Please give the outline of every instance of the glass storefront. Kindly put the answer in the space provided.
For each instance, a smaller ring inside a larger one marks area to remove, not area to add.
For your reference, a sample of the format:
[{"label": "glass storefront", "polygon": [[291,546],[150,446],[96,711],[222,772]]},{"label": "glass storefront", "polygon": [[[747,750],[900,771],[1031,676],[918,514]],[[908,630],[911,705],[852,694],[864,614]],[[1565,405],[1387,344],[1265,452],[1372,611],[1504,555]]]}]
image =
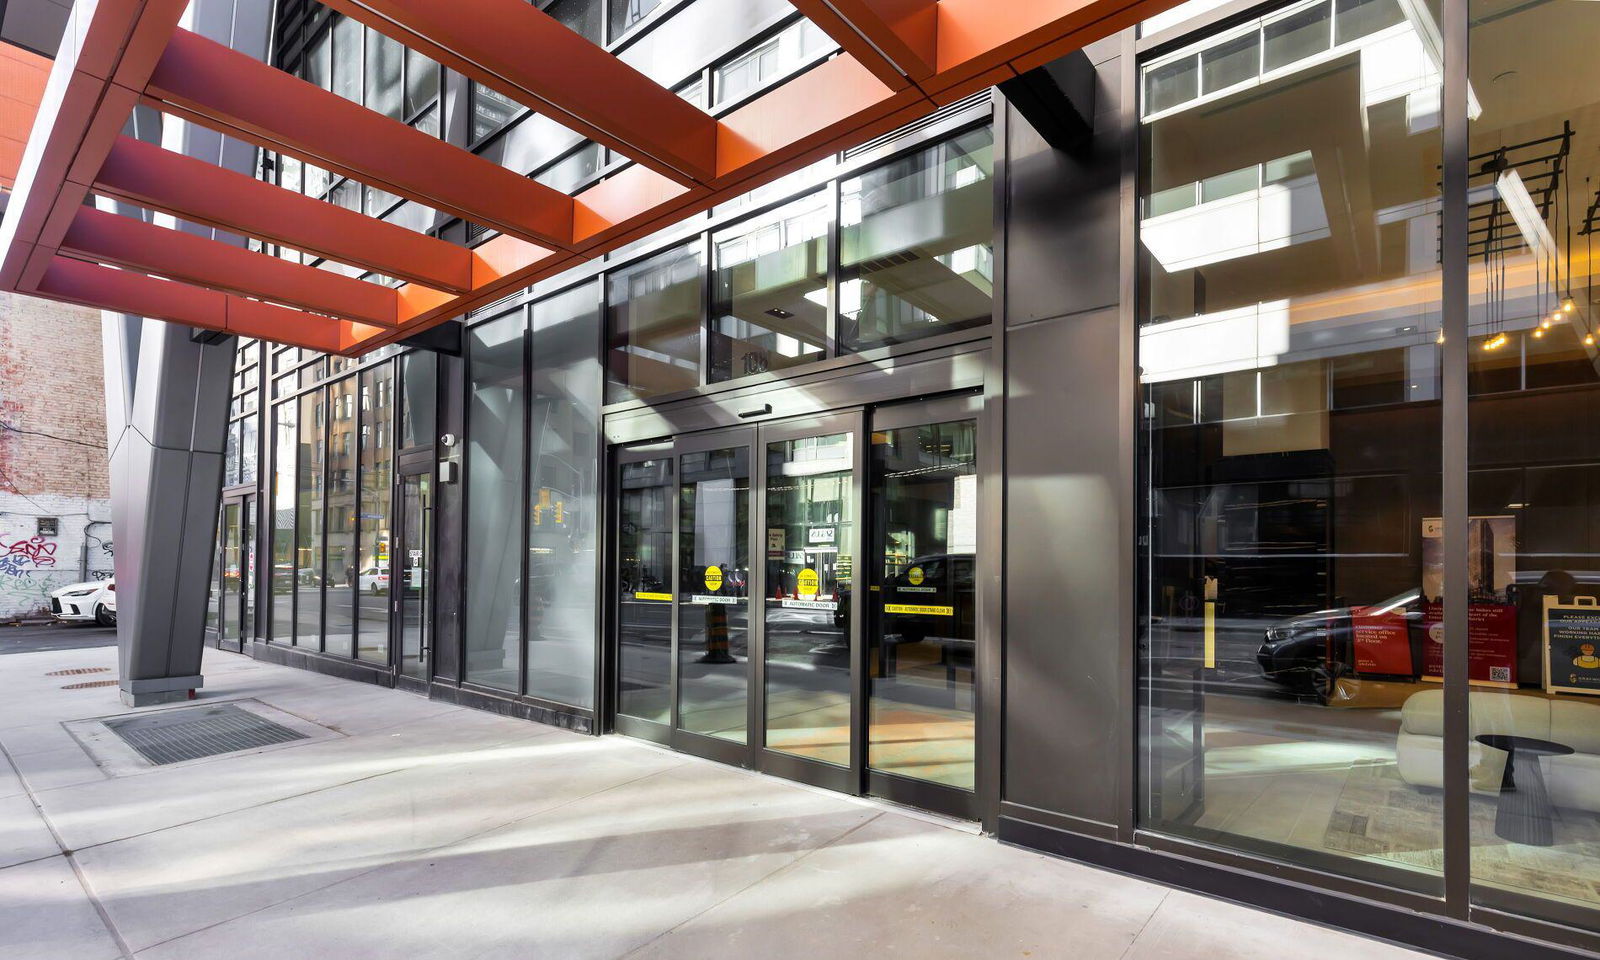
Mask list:
[{"label": "glass storefront", "polygon": [[525,458],[526,376],[524,364],[525,317],[518,311],[468,330],[468,376],[471,393],[467,414],[466,517],[467,559],[465,629],[465,678],[471,682],[515,692],[520,681],[520,523]]},{"label": "glass storefront", "polygon": [[1444,804],[1408,749],[1401,717],[1439,693],[1442,663],[1428,636],[1441,608],[1437,530],[1441,507],[1439,186],[1442,75],[1426,41],[1437,36],[1437,9],[1410,3],[1401,17],[1362,6],[1334,15],[1321,0],[1268,14],[1144,65],[1138,236],[1142,272],[1138,340],[1143,401],[1141,745],[1141,825],[1312,867],[1435,892],[1441,888]]}]

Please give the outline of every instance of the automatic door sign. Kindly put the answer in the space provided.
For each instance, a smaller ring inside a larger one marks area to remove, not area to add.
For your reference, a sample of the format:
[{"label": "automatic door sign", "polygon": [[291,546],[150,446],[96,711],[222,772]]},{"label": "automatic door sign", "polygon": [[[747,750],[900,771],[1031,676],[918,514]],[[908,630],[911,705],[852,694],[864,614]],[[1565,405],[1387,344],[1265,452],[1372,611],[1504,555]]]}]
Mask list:
[{"label": "automatic door sign", "polygon": [[937,588],[933,586],[923,586],[927,575],[921,566],[912,566],[906,571],[904,579],[906,583],[896,587],[898,592],[909,593],[937,593]]},{"label": "automatic door sign", "polygon": [[907,572],[907,580],[914,586],[920,586],[923,582],[925,578],[923,569],[919,566],[913,566]]},{"label": "automatic door sign", "polygon": [[707,592],[712,593],[719,591],[723,583],[723,574],[721,568],[715,565],[711,565],[706,568],[704,575],[704,581]]},{"label": "automatic door sign", "polygon": [[803,597],[812,598],[816,596],[819,591],[819,580],[817,572],[809,568],[805,568],[797,576],[797,592]]}]

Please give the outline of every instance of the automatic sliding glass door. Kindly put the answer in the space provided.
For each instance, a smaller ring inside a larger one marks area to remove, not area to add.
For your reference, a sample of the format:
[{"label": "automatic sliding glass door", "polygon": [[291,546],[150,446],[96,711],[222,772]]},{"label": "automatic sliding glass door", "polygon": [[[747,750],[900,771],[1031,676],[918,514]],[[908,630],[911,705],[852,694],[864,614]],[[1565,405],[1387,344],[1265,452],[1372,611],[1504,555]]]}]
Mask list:
[{"label": "automatic sliding glass door", "polygon": [[674,481],[674,458],[669,444],[658,448],[625,451],[618,466],[616,507],[615,648],[617,683],[617,731],[664,743],[670,739],[672,696]]}]

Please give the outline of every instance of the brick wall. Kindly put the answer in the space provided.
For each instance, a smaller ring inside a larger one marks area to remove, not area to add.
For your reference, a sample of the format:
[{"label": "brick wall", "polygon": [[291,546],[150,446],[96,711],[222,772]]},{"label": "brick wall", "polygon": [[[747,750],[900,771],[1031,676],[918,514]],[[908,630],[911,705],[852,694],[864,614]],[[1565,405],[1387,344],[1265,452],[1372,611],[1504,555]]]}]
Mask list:
[{"label": "brick wall", "polygon": [[[49,591],[69,583],[111,576],[112,560],[100,317],[99,311],[0,292],[0,620],[30,615],[47,607]],[[56,534],[40,534],[40,517],[55,520]]]}]

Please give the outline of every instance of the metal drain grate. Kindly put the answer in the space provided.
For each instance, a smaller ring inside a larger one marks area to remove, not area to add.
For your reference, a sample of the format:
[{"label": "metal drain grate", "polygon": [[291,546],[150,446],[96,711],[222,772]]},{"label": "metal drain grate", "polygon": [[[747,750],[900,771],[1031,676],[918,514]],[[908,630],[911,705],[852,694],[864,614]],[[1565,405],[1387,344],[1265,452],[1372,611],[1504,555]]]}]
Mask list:
[{"label": "metal drain grate", "polygon": [[152,764],[163,765],[305,739],[305,735],[230,704],[178,709],[123,719],[102,721],[105,726]]},{"label": "metal drain grate", "polygon": [[110,668],[102,667],[87,667],[85,668],[75,668],[52,671],[44,675],[50,677],[69,676],[98,673],[103,673],[110,672]]},{"label": "metal drain grate", "polygon": [[66,690],[70,690],[116,686],[119,681],[112,679],[100,680],[79,682],[63,685],[61,689]]}]

